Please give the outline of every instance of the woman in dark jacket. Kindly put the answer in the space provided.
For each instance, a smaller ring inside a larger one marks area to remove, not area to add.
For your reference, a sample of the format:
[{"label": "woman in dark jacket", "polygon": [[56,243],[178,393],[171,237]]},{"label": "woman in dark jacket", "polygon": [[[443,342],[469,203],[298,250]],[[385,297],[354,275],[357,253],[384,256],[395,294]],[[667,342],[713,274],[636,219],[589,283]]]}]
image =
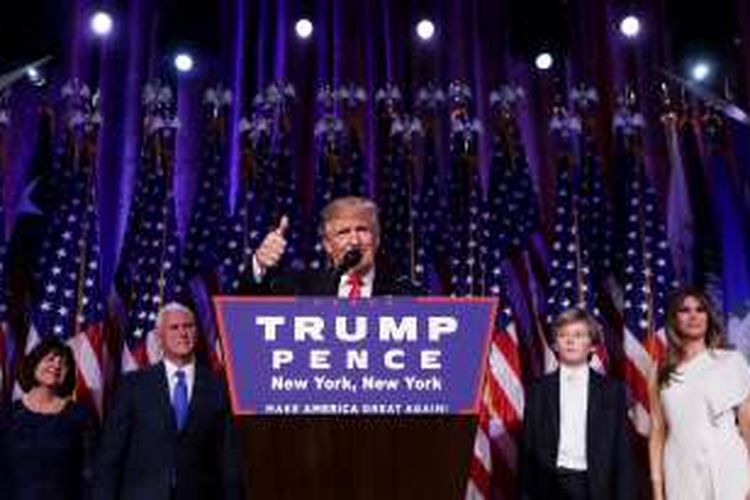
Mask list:
[{"label": "woman in dark jacket", "polygon": [[48,338],[41,341],[22,361],[19,382],[25,392],[22,398],[0,411],[0,497],[4,500],[79,500],[87,498],[91,475],[91,461],[95,427],[86,408],[71,399],[76,383],[75,362],[71,348],[56,338]]}]

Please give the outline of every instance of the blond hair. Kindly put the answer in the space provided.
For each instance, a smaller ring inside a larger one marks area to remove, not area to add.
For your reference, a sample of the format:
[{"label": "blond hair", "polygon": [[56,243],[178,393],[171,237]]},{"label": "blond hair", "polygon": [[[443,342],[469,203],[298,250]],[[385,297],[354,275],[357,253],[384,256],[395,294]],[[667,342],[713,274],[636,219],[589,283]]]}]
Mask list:
[{"label": "blond hair", "polygon": [[553,322],[552,328],[555,338],[561,329],[566,326],[573,323],[582,323],[586,324],[592,344],[599,344],[602,340],[602,328],[598,321],[585,309],[577,307],[573,307],[565,310],[558,315]]},{"label": "blond hair", "polygon": [[340,212],[348,209],[367,212],[370,216],[372,233],[378,240],[380,235],[379,212],[377,204],[371,200],[367,198],[356,196],[346,196],[337,198],[331,201],[322,209],[320,214],[321,220],[319,230],[321,236],[325,236],[325,230],[328,224],[339,215]]}]

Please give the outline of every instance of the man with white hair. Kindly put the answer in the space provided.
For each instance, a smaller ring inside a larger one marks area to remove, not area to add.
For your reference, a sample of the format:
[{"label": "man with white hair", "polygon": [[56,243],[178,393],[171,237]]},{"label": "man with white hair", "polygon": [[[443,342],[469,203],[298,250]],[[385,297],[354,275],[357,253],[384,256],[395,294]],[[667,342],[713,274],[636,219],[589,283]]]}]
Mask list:
[{"label": "man with white hair", "polygon": [[170,303],[163,307],[158,314],[156,329],[163,352],[163,361],[124,377],[104,427],[98,460],[93,499],[98,500],[200,500],[210,498],[238,500],[243,498],[242,480],[230,408],[223,383],[206,368],[196,364],[195,354],[197,331],[193,312],[182,304]]}]

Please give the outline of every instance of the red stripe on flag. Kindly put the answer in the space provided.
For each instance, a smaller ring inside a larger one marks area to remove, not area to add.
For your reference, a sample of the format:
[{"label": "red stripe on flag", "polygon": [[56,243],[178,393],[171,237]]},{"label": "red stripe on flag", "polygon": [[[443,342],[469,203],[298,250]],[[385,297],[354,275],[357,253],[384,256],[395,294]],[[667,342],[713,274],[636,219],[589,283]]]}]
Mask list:
[{"label": "red stripe on flag", "polygon": [[520,431],[522,420],[522,415],[518,412],[503,388],[503,382],[521,385],[519,381],[500,381],[493,377],[487,378],[488,404],[492,409],[491,413],[497,413],[502,420],[506,431],[511,433]]},{"label": "red stripe on flag", "polygon": [[665,359],[666,355],[666,347],[664,343],[657,333],[649,333],[645,339],[644,346],[649,355],[657,364],[661,362]]},{"label": "red stripe on flag", "polygon": [[642,373],[640,369],[631,358],[627,358],[625,362],[625,380],[631,392],[634,399],[639,402],[642,406],[648,410],[650,406],[649,404],[648,381],[646,375]]},{"label": "red stripe on flag", "polygon": [[512,338],[510,333],[501,331],[495,333],[493,341],[519,379],[519,384],[521,381],[522,373],[522,369],[518,343]]},{"label": "red stripe on flag", "polygon": [[80,368],[76,366],[76,376],[75,397],[77,401],[91,410],[93,414],[97,415],[98,418],[101,418],[97,406],[96,398],[86,383],[82,372]]},{"label": "red stripe on flag", "polygon": [[105,365],[105,355],[106,351],[104,343],[104,329],[103,324],[97,323],[88,326],[84,331],[85,334],[92,349],[96,356],[101,371],[103,374],[103,368]]},{"label": "red stripe on flag", "polygon": [[[489,499],[490,487],[492,468],[490,442],[488,427],[488,414],[485,407],[480,413],[477,428],[477,436],[475,440],[475,446],[471,457],[469,469],[469,493],[472,487],[476,490],[474,493],[479,493],[480,498]],[[482,453],[481,446],[476,445],[482,442],[486,442],[488,446],[486,450],[488,452],[487,456],[481,457],[477,453]],[[477,495],[467,495],[467,498],[476,499]],[[484,461],[488,462],[489,470],[485,465]]]},{"label": "red stripe on flag", "polygon": [[470,466],[467,498],[472,499],[479,497],[486,499],[515,498],[516,491],[517,459],[519,440],[522,423],[523,393],[520,358],[517,341],[509,331],[496,330],[493,334],[487,373],[484,385],[476,439]]}]

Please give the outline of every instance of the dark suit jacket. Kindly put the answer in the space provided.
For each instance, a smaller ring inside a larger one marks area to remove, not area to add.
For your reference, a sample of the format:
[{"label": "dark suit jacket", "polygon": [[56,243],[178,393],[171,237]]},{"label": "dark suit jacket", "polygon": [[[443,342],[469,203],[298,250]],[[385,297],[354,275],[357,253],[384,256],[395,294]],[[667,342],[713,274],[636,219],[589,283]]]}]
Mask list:
[{"label": "dark suit jacket", "polygon": [[105,423],[97,465],[94,493],[94,500],[203,500],[207,499],[236,500],[243,498],[243,492],[238,450],[224,385],[207,369],[197,364],[186,424],[182,431],[177,430],[169,395],[164,363],[159,363],[124,377],[114,405]]},{"label": "dark suit jacket", "polygon": [[[587,412],[586,453],[590,498],[594,500],[631,500],[635,498],[633,458],[627,421],[627,410],[624,388],[621,384],[603,377],[595,372],[590,371]],[[559,397],[560,393],[559,370],[538,379],[529,387],[525,405],[523,434],[520,465],[521,498],[531,500],[544,500],[553,499],[559,438],[560,412]]]},{"label": "dark suit jacket", "polygon": [[[333,273],[319,271],[289,272],[270,270],[268,276],[260,283],[254,283],[251,276],[246,279],[248,283],[243,291],[248,294],[304,296],[328,296],[337,294],[339,282]],[[376,271],[373,286],[373,296],[415,296],[424,295],[424,291],[406,277],[393,278],[388,273]]]}]

